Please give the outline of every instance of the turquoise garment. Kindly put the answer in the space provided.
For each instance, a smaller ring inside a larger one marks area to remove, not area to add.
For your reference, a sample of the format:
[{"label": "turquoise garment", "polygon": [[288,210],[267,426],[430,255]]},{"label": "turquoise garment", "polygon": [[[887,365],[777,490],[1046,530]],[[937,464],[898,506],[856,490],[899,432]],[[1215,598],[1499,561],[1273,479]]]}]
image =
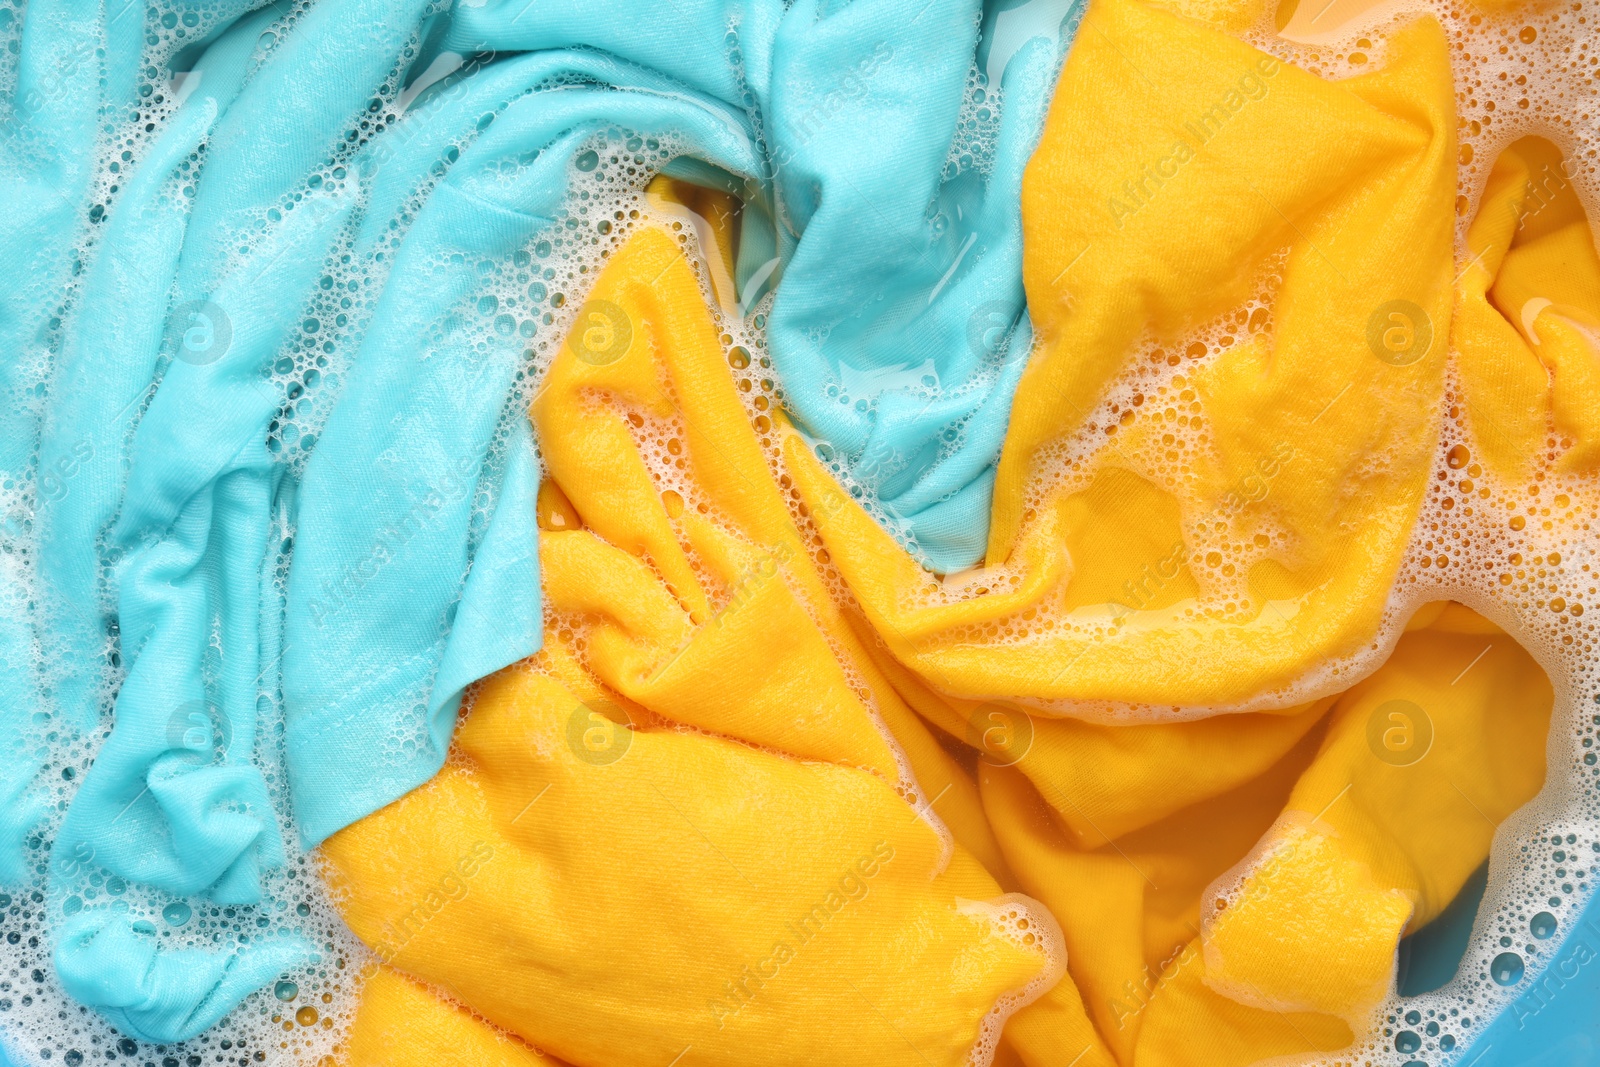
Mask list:
[{"label": "turquoise garment", "polygon": [[[1004,0],[986,5],[934,2],[836,4],[803,0],[785,13],[771,3],[676,5],[670,34],[619,0],[574,5],[493,0],[460,9],[443,47],[469,50],[592,45],[647,65],[752,112],[767,150],[763,163],[775,186],[778,240],[740,242],[740,286],[784,276],[771,310],[768,340],[797,423],[816,437],[837,472],[853,480],[899,538],[941,573],[976,564],[985,546],[993,477],[1013,394],[1032,343],[1021,279],[1020,182],[1051,98],[1056,73],[1081,10],[1077,0]],[[969,68],[983,86],[963,108]]]},{"label": "turquoise garment", "polygon": [[[775,83],[796,88],[773,102],[771,125],[787,222],[803,234],[773,306],[769,338],[799,422],[833,449],[834,458],[878,506],[879,517],[936,571],[949,572],[975,565],[985,550],[994,473],[1015,389],[1032,344],[1022,285],[1021,177],[1049,104],[1075,5],[1067,3],[1009,4],[987,10],[976,64],[983,73],[978,106],[962,117],[959,84],[939,84],[939,107],[903,89],[904,72],[926,67],[960,69],[973,44],[954,17],[947,33],[894,45],[894,12],[855,4],[819,28],[786,20],[774,73]],[[832,98],[816,76],[830,54],[849,56],[865,89],[841,103],[833,121],[819,123]],[[967,120],[966,138],[951,128],[958,116]],[[872,241],[859,240],[865,221]]]},{"label": "turquoise garment", "polygon": [[[693,18],[641,20],[634,5],[491,2],[443,13],[421,0],[323,0],[291,13],[224,2],[158,9],[77,0],[33,0],[19,36],[0,173],[0,250],[27,278],[0,298],[0,489],[5,493],[0,538],[0,882],[44,891],[62,984],[128,1035],[177,1042],[206,1028],[254,988],[314,957],[315,948],[271,896],[274,873],[329,834],[426,782],[442,765],[464,686],[537,650],[541,623],[534,516],[537,468],[525,412],[527,348],[564,330],[538,250],[581,224],[564,210],[577,154],[597,138],[657,137],[678,155],[667,169],[733,190],[744,202],[737,279],[746,311],[784,281],[769,312],[772,352],[798,419],[880,505],[885,520],[941,570],[971,564],[983,547],[992,467],[1029,339],[1020,278],[1019,183],[1064,45],[1065,4],[933,0],[695,5]],[[159,907],[227,905],[260,928],[198,947],[156,946]],[[989,78],[986,100],[966,93],[972,70]],[[997,108],[996,82],[1027,104]]]}]

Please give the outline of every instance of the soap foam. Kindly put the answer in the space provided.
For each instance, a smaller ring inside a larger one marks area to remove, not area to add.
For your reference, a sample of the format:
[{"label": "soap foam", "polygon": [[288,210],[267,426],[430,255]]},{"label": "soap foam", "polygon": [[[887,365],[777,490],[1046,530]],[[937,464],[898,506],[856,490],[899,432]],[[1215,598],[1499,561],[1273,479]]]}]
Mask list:
[{"label": "soap foam", "polygon": [[1006,1019],[1050,991],[1066,974],[1067,958],[1064,935],[1053,916],[1038,902],[1022,894],[1006,893],[990,901],[961,901],[957,908],[962,914],[986,920],[993,934],[1029,952],[1039,953],[1043,958],[1043,965],[1037,975],[1022,987],[1002,995],[980,1023],[978,1039],[968,1057],[968,1067],[988,1067],[998,1050]]}]

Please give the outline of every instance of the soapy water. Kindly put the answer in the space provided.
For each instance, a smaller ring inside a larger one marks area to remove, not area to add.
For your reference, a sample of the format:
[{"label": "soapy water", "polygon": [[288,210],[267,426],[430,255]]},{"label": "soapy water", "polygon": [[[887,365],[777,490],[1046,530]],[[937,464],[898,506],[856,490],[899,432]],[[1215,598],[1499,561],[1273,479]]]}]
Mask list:
[{"label": "soapy water", "polygon": [[[1530,487],[1501,485],[1474,460],[1476,443],[1456,408],[1453,384],[1430,487],[1380,635],[1363,655],[1325,667],[1293,692],[1268,694],[1259,704],[1278,706],[1346,688],[1382,662],[1412,611],[1431,600],[1458,599],[1503,627],[1537,659],[1556,687],[1546,786],[1537,800],[1509,818],[1495,837],[1490,884],[1456,979],[1439,991],[1384,1004],[1372,1035],[1327,1063],[1445,1062],[1540,973],[1590,895],[1600,852],[1595,756],[1600,690],[1594,669],[1596,481],[1557,469],[1558,440]],[[320,880],[314,854],[298,851],[283,768],[281,704],[269,698],[260,705],[252,744],[289,856],[283,867],[263,874],[264,903],[246,906],[177,899],[97,871],[92,852],[57,860],[77,881],[47,897],[41,860],[35,882],[0,895],[0,1026],[18,1063],[79,1065],[85,1057],[157,1063],[318,1063],[342,1037],[359,993],[359,976],[379,958],[346,930]],[[643,224],[675,226],[721,328],[730,369],[780,486],[790,485],[778,456],[771,415],[786,399],[764,342],[770,295],[730,308],[719,298],[699,246],[704,232],[650,206],[643,185],[682,149],[671,136],[643,137],[615,128],[574,155],[571,192],[556,224],[488,276],[461,314],[491,345],[512,336],[528,340],[529,359],[508,412],[525,412],[545,368],[577,318],[590,284],[607,257]],[[122,1036],[60,989],[50,959],[55,918],[108,899],[170,947],[256,942],[296,934],[318,946],[313,961],[250,996],[219,1025],[189,1042],[150,1047]],[[1600,191],[1592,123],[1600,43],[1581,4],[1533,15],[1491,16],[1433,5],[1453,38],[1462,118],[1461,227],[1468,226],[1497,151],[1528,132],[1552,137],[1572,165],[1563,171],[1594,219]],[[268,447],[285,465],[305,464],[383,283],[383,265],[350,257],[348,239],[331,253],[298,333],[274,362],[270,381],[283,397]],[[1060,444],[1055,476],[1032,490],[1041,497],[1141,411],[1194,406],[1186,375],[1252,332],[1270,331],[1275,265],[1267,265],[1258,297],[1176,347],[1151,347],[1111,389],[1075,439]],[[1251,43],[1331,78],[1381,63],[1386,25],[1378,13],[1337,41],[1299,47],[1262,28]],[[98,201],[107,206],[182,92],[182,83],[103,138]],[[1202,545],[1193,564],[1209,593],[1241,612],[1248,606],[1237,576],[1270,551],[1276,533],[1263,529],[1264,543]],[[170,341],[176,358],[201,363],[223,357],[231,340],[224,308],[182,308]],[[175,709],[170,730],[195,762],[212,760],[235,744],[230,723],[205,704]],[[57,810],[34,844],[42,852],[105,734],[50,751]],[[675,427],[639,427],[638,437],[661,489],[691,508],[697,503],[671,445]],[[997,96],[975,73],[964,112],[973,139],[946,164],[981,168]],[[1203,411],[1183,410],[1186,433],[1175,433],[1172,466],[1149,476],[1173,478],[1205,444]],[[1054,923],[1002,902],[990,920],[1026,944]],[[1075,709],[1089,718],[1189,717],[1239,709]],[[788,498],[836,597],[849,599],[793,493]],[[847,489],[886,525],[894,521],[844,464],[829,463]],[[412,103],[391,83],[370,120],[375,133]],[[986,1062],[1004,1016],[1029,997],[1023,990],[994,1012],[973,1061]],[[209,27],[179,22],[151,48],[157,55],[202,37]],[[77,471],[70,465],[40,475],[39,494],[70,494]],[[335,160],[317,185],[358,187],[362,176]],[[22,19],[0,20],[0,44],[15,55]],[[8,590],[26,590],[28,575],[7,555]],[[1243,493],[1270,492],[1271,473],[1263,469]],[[0,89],[15,82],[14,64],[3,63]],[[331,624],[343,609],[336,596],[324,606]],[[509,421],[497,438],[501,449],[512,439]],[[926,798],[907,796],[932,821]],[[979,344],[989,344],[977,309]],[[274,536],[293,539],[287,520]],[[1057,947],[1048,974],[1061,973]]]}]

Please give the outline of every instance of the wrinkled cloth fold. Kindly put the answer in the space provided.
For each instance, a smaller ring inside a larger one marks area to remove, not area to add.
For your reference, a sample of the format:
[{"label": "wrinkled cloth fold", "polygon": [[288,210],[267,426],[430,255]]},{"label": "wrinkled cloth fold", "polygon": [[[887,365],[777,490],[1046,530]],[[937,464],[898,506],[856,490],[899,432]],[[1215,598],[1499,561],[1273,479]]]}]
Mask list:
[{"label": "wrinkled cloth fold", "polygon": [[[55,909],[98,870],[172,896],[255,906],[294,826],[303,849],[432,778],[445,760],[462,689],[540,645],[534,454],[521,382],[530,347],[560,341],[559,297],[483,310],[565,215],[578,152],[617,131],[667,139],[672,148],[648,167],[725,183],[744,205],[730,300],[744,312],[784,283],[775,344],[802,414],[830,380],[856,375],[850,404],[883,401],[884,412],[809,418],[848,464],[891,465],[894,482],[871,483],[897,536],[952,566],[976,556],[987,511],[988,472],[1026,346],[1020,275],[1019,183],[1070,28],[1064,5],[979,55],[981,4],[879,0],[838,9],[762,1],[699,8],[694,20],[658,33],[620,5],[578,12],[491,2],[443,13],[422,4],[331,0],[289,13],[240,5],[183,7],[162,32],[154,12],[48,0],[28,6],[7,125],[5,249],[29,269],[0,322],[15,358],[4,366],[7,610],[0,624],[6,753],[0,871],[13,884],[39,875],[38,834],[56,808],[52,745],[101,745],[55,835],[48,879]],[[119,1025],[150,1041],[190,1037],[204,1012],[121,1014]],[[975,356],[962,315],[980,295],[996,308]],[[978,65],[994,80],[981,120],[962,109]],[[853,148],[868,133],[907,170],[870,165]],[[135,63],[143,48],[185,46],[163,70]],[[885,214],[863,229],[856,184]],[[857,324],[817,348],[846,304]],[[894,376],[924,362],[937,368],[933,384]],[[95,1005],[122,1004],[92,983],[75,984]],[[101,934],[73,950],[88,959],[115,939]],[[106,919],[138,937],[134,916]],[[239,959],[240,944],[206,950]]]}]

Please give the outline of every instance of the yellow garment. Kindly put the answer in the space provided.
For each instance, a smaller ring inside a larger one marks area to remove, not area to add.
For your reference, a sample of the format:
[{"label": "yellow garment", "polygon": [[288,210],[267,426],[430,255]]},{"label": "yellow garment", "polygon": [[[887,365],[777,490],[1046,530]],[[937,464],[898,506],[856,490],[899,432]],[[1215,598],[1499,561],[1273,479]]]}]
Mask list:
[{"label": "yellow garment", "polygon": [[[1061,923],[1067,944],[1070,976],[1084,997],[1091,1018],[1119,1063],[1133,1064],[1148,1010],[1157,996],[1170,999],[1172,978],[1202,973],[1197,940],[1201,894],[1209,882],[1248,852],[1286,799],[1296,773],[1307,764],[1315,747],[1313,735],[1257,780],[1115,841],[1086,848],[1071,838],[1022,773],[1010,768],[988,768],[982,778],[985,807],[1023,884],[1048,906]],[[1250,1010],[1251,1049],[1259,1056],[1305,1050],[1295,1037],[1295,1028],[1319,1035],[1322,1049],[1344,1048],[1351,1036],[1346,1026],[1313,1017],[1287,1019]],[[1204,989],[1197,1005],[1182,1017],[1184,1027],[1204,1039],[1228,1016],[1243,1013]],[[1153,1058],[1140,1051],[1141,1062],[1168,1063],[1211,1061]],[[1190,1051],[1205,1050],[1203,1041]]]},{"label": "yellow garment", "polygon": [[556,1067],[559,1063],[390,969],[380,966],[362,987],[360,1003],[346,1049],[338,1057],[339,1067],[436,1067],[448,1063],[471,1064],[475,1067]]},{"label": "yellow garment", "polygon": [[1285,755],[1322,717],[1333,698],[1320,700],[1285,714],[1257,713],[1214,717],[1186,722],[1111,726],[1027,714],[994,702],[981,703],[938,694],[885,654],[879,663],[912,707],[955,737],[984,749],[975,726],[988,716],[1023,727],[1030,741],[1013,761],[1003,749],[990,752],[1000,762],[1014,764],[1030,778],[1078,844],[1101,844],[1258,777]]},{"label": "yellow garment", "polygon": [[[1391,988],[1398,938],[1434,918],[1486,856],[1494,825],[1535,793],[1543,780],[1543,745],[1554,694],[1535,662],[1500,630],[1464,608],[1447,605],[1405,636],[1384,668],[1340,698],[1327,722],[1255,781],[1095,848],[1078,842],[1018,768],[986,768],[981,779],[985,808],[1024,890],[1042,900],[1061,922],[1068,947],[1069,970],[1100,1033],[1122,1063],[1244,1065],[1272,1056],[1342,1048],[1366,1024],[1360,1014]],[[1201,912],[1207,886],[1227,886],[1230,867],[1265,853],[1265,859],[1234,893],[1226,909]],[[1378,746],[1393,729],[1412,731],[1387,740],[1412,744],[1425,732],[1422,754]],[[1426,718],[1396,727],[1395,707]],[[1113,765],[1136,781],[1143,771],[1131,761]]]},{"label": "yellow garment", "polygon": [[[1042,908],[1005,895],[981,865],[919,814],[918,802],[950,818],[960,838],[994,851],[970,781],[877,675],[829,598],[769,472],[681,248],[660,230],[646,229],[615,255],[588,305],[628,317],[632,341],[612,362],[585,359],[576,343],[558,357],[533,409],[551,478],[541,553],[549,622],[541,654],[484,682],[457,734],[456,757],[433,782],[338,834],[323,847],[349,923],[389,964],[453,993],[486,1020],[579,1065],[747,1063],[754,1048],[772,1063],[963,1064],[998,1000],[1055,980],[1040,945],[1055,938]],[[656,441],[678,489],[662,492],[641,457],[640,439]],[[1005,936],[995,918],[1005,912],[1016,931]]]},{"label": "yellow garment", "polygon": [[1467,239],[1472,256],[1461,276],[1453,338],[1466,391],[1466,416],[1490,470],[1516,483],[1528,478],[1556,437],[1562,444],[1561,466],[1590,471],[1600,464],[1600,262],[1583,208],[1568,177],[1572,166],[1549,142],[1530,136],[1510,145],[1495,163]]},{"label": "yellow garment", "polygon": [[736,222],[742,210],[739,201],[728,193],[710,189],[664,175],[658,175],[645,187],[646,200],[655,216],[666,221],[675,233],[692,231],[703,254],[699,262],[706,269],[712,293],[723,314],[737,314],[739,299],[733,277],[737,258],[739,229]]}]

